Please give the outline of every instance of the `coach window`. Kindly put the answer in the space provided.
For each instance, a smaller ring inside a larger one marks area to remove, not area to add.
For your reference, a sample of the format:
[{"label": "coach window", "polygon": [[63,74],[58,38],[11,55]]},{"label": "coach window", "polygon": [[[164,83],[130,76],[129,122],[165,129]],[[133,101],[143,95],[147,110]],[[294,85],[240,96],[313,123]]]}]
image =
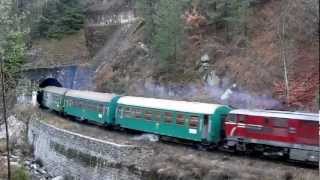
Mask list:
[{"label": "coach window", "polygon": [[75,101],[72,99],[70,99],[70,106],[74,106],[75,105]]},{"label": "coach window", "polygon": [[86,109],[92,111],[93,108],[91,103],[89,102],[84,101],[83,104],[84,105],[84,109]]},{"label": "coach window", "polygon": [[97,112],[99,112],[99,104],[93,103],[92,106],[93,110]]},{"label": "coach window", "polygon": [[53,103],[57,103],[58,101],[57,95],[53,94],[52,95],[52,101]]},{"label": "coach window", "polygon": [[102,108],[101,110],[101,104],[99,103],[97,104],[95,104],[95,109],[97,112],[101,112]]},{"label": "coach window", "polygon": [[144,114],[144,119],[148,120],[152,120],[152,111],[148,110],[146,110]]},{"label": "coach window", "polygon": [[99,112],[99,110],[100,104],[99,104],[93,103],[95,104],[92,104],[93,111],[98,112]]},{"label": "coach window", "polygon": [[86,109],[92,111],[92,104],[89,102],[84,101],[83,104],[84,109]]},{"label": "coach window", "polygon": [[78,100],[76,101],[79,108],[83,108],[82,101]]},{"label": "coach window", "polygon": [[81,107],[80,102],[79,101],[75,99],[74,101],[74,105],[79,108]]},{"label": "coach window", "polygon": [[180,125],[184,125],[185,124],[184,115],[182,114],[177,114],[176,119],[176,124]]},{"label": "coach window", "polygon": [[74,99],[73,100],[73,105],[76,107],[80,106],[79,105],[78,101]]},{"label": "coach window", "polygon": [[165,112],[165,122],[167,123],[171,123],[173,118],[172,113],[170,112]]},{"label": "coach window", "polygon": [[101,105],[103,104],[97,103],[99,104],[95,104],[95,111],[100,112],[102,112],[102,108]]},{"label": "coach window", "polygon": [[123,106],[119,106],[117,112],[119,117],[122,118],[123,118],[123,110],[124,110]]},{"label": "coach window", "polygon": [[86,102],[82,100],[81,101],[81,105],[82,109],[88,109],[88,106],[91,105]]},{"label": "coach window", "polygon": [[161,121],[161,112],[158,111],[154,111],[153,113],[155,121]]},{"label": "coach window", "polygon": [[77,106],[80,108],[82,108],[82,102],[78,100],[76,100]]},{"label": "coach window", "polygon": [[104,104],[100,104],[101,112],[105,113],[104,112],[104,108],[105,108]]},{"label": "coach window", "polygon": [[199,116],[192,115],[191,117],[190,115],[189,122],[189,127],[192,128],[197,128],[198,126],[199,120]]},{"label": "coach window", "polygon": [[84,108],[89,110],[92,111],[92,104],[89,102],[83,101],[83,106],[86,107]]},{"label": "coach window", "polygon": [[129,117],[131,116],[131,108],[127,107],[124,109],[124,117],[128,118]]},{"label": "coach window", "polygon": [[108,114],[107,115],[109,115],[108,112],[109,114],[109,108],[111,107],[107,106],[103,108],[105,109],[104,112]]},{"label": "coach window", "polygon": [[94,111],[99,112],[100,112],[100,105],[101,104],[97,103],[98,104],[94,103],[93,106]]},{"label": "coach window", "polygon": [[82,109],[88,109],[89,104],[81,100],[81,105]]},{"label": "coach window", "polygon": [[93,103],[92,106],[92,110],[96,112],[99,112],[99,104]]},{"label": "coach window", "polygon": [[139,118],[137,119],[142,118],[142,110],[140,109],[135,109],[134,113],[135,111],[135,118]]}]

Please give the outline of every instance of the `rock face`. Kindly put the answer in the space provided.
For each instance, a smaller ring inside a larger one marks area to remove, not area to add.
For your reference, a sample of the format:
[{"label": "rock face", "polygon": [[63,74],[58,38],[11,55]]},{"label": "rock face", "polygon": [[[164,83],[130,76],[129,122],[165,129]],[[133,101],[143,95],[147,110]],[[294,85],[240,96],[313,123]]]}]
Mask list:
[{"label": "rock face", "polygon": [[[10,142],[13,144],[18,144],[16,145],[23,144],[24,140],[23,137],[25,137],[24,134],[26,129],[26,125],[21,121],[19,121],[15,116],[11,116],[7,119],[8,125]],[[6,137],[5,125],[3,123],[0,127],[0,140],[3,139],[7,138]]]},{"label": "rock face", "polygon": [[135,16],[134,9],[135,0],[104,0],[102,1],[94,1],[88,8],[86,14],[86,18],[85,35],[87,44],[93,64],[96,67],[103,63],[110,62],[114,57],[115,52],[117,52],[119,48],[123,47],[127,44],[126,39],[129,33],[128,31],[131,27],[137,20]]},{"label": "rock face", "polygon": [[146,157],[154,155],[152,151],[146,148],[129,145],[118,144],[88,137],[83,135],[63,130],[36,120],[30,121],[28,136],[28,141],[34,146],[34,155],[36,159],[41,159],[44,166],[52,177],[59,176],[63,176],[69,178],[85,180],[98,179],[110,180],[113,179],[141,179],[143,166],[146,166]]}]

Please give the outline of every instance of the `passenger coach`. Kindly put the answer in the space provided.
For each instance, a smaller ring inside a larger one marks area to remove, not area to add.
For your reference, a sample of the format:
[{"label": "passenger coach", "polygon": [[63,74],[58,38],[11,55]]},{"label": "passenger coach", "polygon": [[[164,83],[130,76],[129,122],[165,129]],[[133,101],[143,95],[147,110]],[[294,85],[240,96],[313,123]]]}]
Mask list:
[{"label": "passenger coach", "polygon": [[138,97],[124,96],[119,99],[117,103],[116,121],[115,124],[121,127],[146,132],[195,141],[209,143],[218,143],[221,139],[223,120],[231,109],[227,106],[211,104],[191,102],[167,100],[159,99]]},{"label": "passenger coach", "polygon": [[62,112],[63,108],[64,98],[64,94],[69,90],[65,88],[56,87],[52,86],[48,86],[48,87],[43,88],[42,93],[42,99],[40,104],[43,108],[44,107],[54,110],[58,112]]},{"label": "passenger coach", "polygon": [[72,116],[77,117],[81,120],[87,120],[94,123],[108,125],[112,125],[114,121],[114,115],[116,104],[116,100],[120,97],[113,94],[105,93],[100,93],[89,91],[70,90],[65,93],[64,109],[64,113]]}]

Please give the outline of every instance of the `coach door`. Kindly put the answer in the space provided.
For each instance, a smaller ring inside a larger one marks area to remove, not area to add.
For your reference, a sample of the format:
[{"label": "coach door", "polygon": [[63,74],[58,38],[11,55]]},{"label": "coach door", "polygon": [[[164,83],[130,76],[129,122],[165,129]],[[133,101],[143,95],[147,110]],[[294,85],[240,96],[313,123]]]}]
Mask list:
[{"label": "coach door", "polygon": [[207,139],[209,131],[209,115],[204,115],[203,122],[203,128],[202,137],[203,139]]}]

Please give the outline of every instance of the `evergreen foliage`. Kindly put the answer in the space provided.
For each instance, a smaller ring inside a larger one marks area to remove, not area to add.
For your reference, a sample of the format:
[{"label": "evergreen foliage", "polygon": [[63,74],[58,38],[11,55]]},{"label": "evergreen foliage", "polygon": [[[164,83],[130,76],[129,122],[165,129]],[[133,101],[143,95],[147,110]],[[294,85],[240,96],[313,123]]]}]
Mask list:
[{"label": "evergreen foliage", "polygon": [[250,5],[258,0],[227,0],[229,1],[223,0],[200,0],[198,5],[201,10],[207,18],[209,25],[214,25],[218,28],[224,27],[226,35],[226,39],[229,40],[236,36],[240,35],[245,38],[247,38],[247,19],[251,12]]},{"label": "evergreen foliage", "polygon": [[7,35],[6,40],[7,43],[4,46],[4,50],[3,57],[5,60],[4,69],[6,76],[7,80],[12,80],[9,82],[15,81],[18,77],[21,68],[25,60],[25,53],[26,49],[25,38],[25,34],[22,32],[16,31],[18,32],[11,32]]},{"label": "evergreen foliage", "polygon": [[137,0],[136,5],[138,15],[144,18],[144,25],[145,39],[149,44],[151,40],[151,37],[153,36],[155,28],[155,24],[154,20],[156,11],[155,6],[157,2],[157,0]]},{"label": "evergreen foliage", "polygon": [[182,44],[183,30],[184,26],[182,17],[184,8],[188,1],[182,0],[173,1],[171,0],[162,0],[158,1],[154,0],[138,0],[137,3],[138,11],[144,19],[145,26],[144,27],[147,42],[151,47],[154,53],[158,57],[159,61],[157,63],[160,67],[160,71],[170,73],[168,72],[174,71],[176,65],[179,60],[179,50]]},{"label": "evergreen foliage", "polygon": [[49,1],[44,7],[43,13],[39,20],[38,25],[35,26],[32,33],[34,37],[55,38],[60,39],[63,35],[67,34],[71,34],[78,31],[83,27],[84,21],[85,16],[84,5],[81,1],[77,0],[58,0],[56,1]]},{"label": "evergreen foliage", "polygon": [[154,22],[155,26],[154,34],[151,41],[154,49],[155,49],[161,60],[166,61],[170,56],[177,61],[178,51],[179,47],[180,49],[182,39],[183,29],[183,21],[181,17],[182,13],[182,1],[161,0],[158,5],[158,9],[154,18]]},{"label": "evergreen foliage", "polygon": [[23,64],[25,59],[26,43],[26,38],[27,30],[23,28],[22,21],[23,23],[24,16],[11,1],[5,0],[0,0],[0,43],[0,57],[3,62],[4,66],[4,73],[6,80],[6,86],[8,89],[14,86],[18,77],[21,68]]},{"label": "evergreen foliage", "polygon": [[216,27],[224,27],[227,41],[239,36],[246,40],[247,38],[247,18],[250,13],[250,4],[257,0],[178,0],[174,1],[170,0],[162,0],[158,1],[154,0],[137,0],[137,8],[139,15],[143,17],[144,21],[144,27],[146,38],[146,42],[150,44],[155,54],[157,54],[160,60],[160,64],[167,66],[171,64],[172,60],[178,60],[178,50],[181,46],[184,26],[182,16],[184,12],[186,5],[190,6],[190,2],[194,6],[200,9],[206,17],[209,25],[216,25]]},{"label": "evergreen foliage", "polygon": [[224,21],[224,17],[226,17],[228,13],[227,12],[227,1],[223,0],[200,0],[200,4],[199,2],[197,6],[199,6],[201,10],[202,10],[207,17],[208,21],[209,24],[218,23],[223,23]]}]

